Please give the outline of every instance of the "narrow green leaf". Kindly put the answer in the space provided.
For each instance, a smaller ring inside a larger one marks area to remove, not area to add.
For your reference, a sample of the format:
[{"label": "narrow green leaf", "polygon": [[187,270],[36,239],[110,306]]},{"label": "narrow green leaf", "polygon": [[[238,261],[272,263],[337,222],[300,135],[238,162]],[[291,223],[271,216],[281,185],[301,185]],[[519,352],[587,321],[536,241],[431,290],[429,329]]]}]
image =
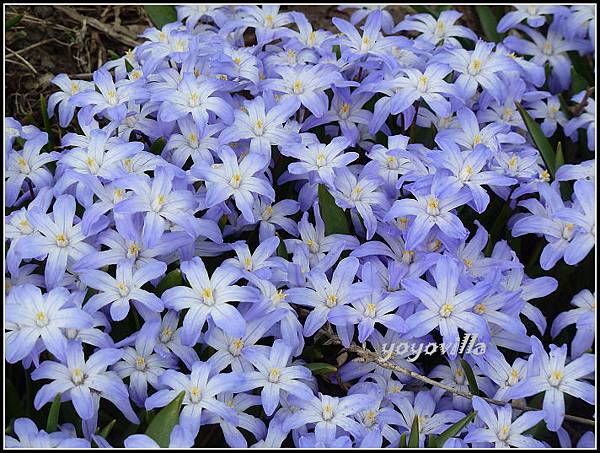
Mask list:
[{"label": "narrow green leaf", "polygon": [[288,254],[284,241],[279,234],[280,233],[276,233],[277,236],[280,240],[279,244],[277,248],[277,255],[287,260],[288,260]]},{"label": "narrow green leaf", "polygon": [[571,72],[572,76],[571,87],[571,95],[574,95],[584,90],[586,90],[589,85],[587,80],[577,72],[575,68],[572,68]]},{"label": "narrow green leaf", "polygon": [[156,155],[160,155],[166,144],[165,138],[159,137],[152,145],[149,151]]},{"label": "narrow green leaf", "polygon": [[334,45],[333,48],[333,50],[335,54],[337,59],[339,60],[341,57],[341,50],[339,45]]},{"label": "narrow green leaf", "polygon": [[476,416],[476,412],[472,411],[463,418],[448,428],[438,436],[437,435],[435,441],[437,447],[442,447],[445,442],[449,439],[458,435]]},{"label": "narrow green leaf", "polygon": [[554,164],[556,159],[553,148],[547,137],[544,134],[540,126],[521,105],[520,103],[515,101],[517,108],[523,119],[528,131],[531,136],[541,155],[552,178],[554,178],[555,170]]},{"label": "narrow green leaf", "polygon": [[182,391],[175,399],[157,413],[150,423],[145,433],[147,435],[155,441],[161,448],[168,448],[170,441],[170,435],[173,428],[179,421],[180,412],[185,393]]},{"label": "narrow green leaf", "polygon": [[51,149],[53,149],[52,131],[50,121],[48,114],[48,110],[47,103],[45,96],[41,93],[40,98],[41,112],[43,123],[44,128],[48,135],[48,144],[47,146]]},{"label": "narrow green leaf", "polygon": [[99,435],[106,439],[112,430],[114,426],[116,423],[116,419],[112,419],[99,433]]},{"label": "narrow green leaf", "polygon": [[304,365],[315,375],[325,375],[337,372],[337,368],[331,364],[319,362],[311,363]]},{"label": "narrow green leaf", "polygon": [[108,49],[107,51],[108,55],[111,60],[116,60],[116,59],[120,58],[118,54],[114,51],[112,49]]},{"label": "narrow green leaf", "polygon": [[475,376],[471,367],[465,359],[461,359],[461,364],[467,378],[468,383],[468,387],[471,394],[478,396],[480,396],[480,392],[476,381]]},{"label": "narrow green leaf", "polygon": [[127,72],[131,72],[134,68],[127,58],[125,58],[125,65]]},{"label": "narrow green leaf", "polygon": [[47,421],[46,430],[47,433],[51,433],[57,430],[59,415],[61,400],[61,394],[57,393],[52,403],[48,417]]},{"label": "narrow green leaf", "polygon": [[320,184],[318,188],[318,196],[320,213],[325,225],[325,235],[338,234],[351,234],[351,229],[344,210],[337,205],[333,196],[329,192],[325,185]]},{"label": "narrow green leaf", "polygon": [[418,448],[419,446],[419,425],[418,416],[414,415],[413,421],[412,425],[408,442],[408,448]]},{"label": "narrow green leaf", "polygon": [[490,6],[482,5],[477,5],[475,7],[483,30],[488,40],[494,42],[501,42],[501,37],[497,30],[497,20]]},{"label": "narrow green leaf", "polygon": [[5,22],[5,31],[8,31],[15,26],[22,20],[23,16],[24,15],[17,15],[10,19]]},{"label": "narrow green leaf", "polygon": [[399,442],[399,448],[406,448],[407,445],[406,432],[403,432],[400,437]]},{"label": "narrow green leaf", "polygon": [[588,85],[593,84],[595,79],[594,76],[593,67],[576,51],[569,51],[568,55],[572,63],[573,70],[579,74],[580,74],[582,78],[586,80]]},{"label": "narrow green leaf", "polygon": [[564,156],[562,148],[562,142],[559,142],[557,147],[555,163],[555,169],[558,170],[558,168],[564,164]]},{"label": "narrow green leaf", "polygon": [[157,285],[155,293],[160,297],[164,291],[175,286],[179,286],[183,284],[183,279],[182,274],[180,269],[175,269],[167,274]]},{"label": "narrow green leaf", "polygon": [[430,448],[440,448],[441,446],[439,440],[439,436],[437,435],[433,435],[428,436],[427,447]]},{"label": "narrow green leaf", "polygon": [[144,7],[150,18],[155,27],[160,29],[165,25],[177,21],[177,15],[175,7],[171,5],[147,5]]}]

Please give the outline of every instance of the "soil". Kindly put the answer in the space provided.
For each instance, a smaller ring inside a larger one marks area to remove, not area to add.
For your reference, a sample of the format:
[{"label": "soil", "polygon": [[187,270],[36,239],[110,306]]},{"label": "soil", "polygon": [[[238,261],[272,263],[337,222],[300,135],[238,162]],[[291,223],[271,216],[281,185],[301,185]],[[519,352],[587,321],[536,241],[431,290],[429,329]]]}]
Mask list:
[{"label": "soil", "polygon": [[[36,122],[40,121],[40,95],[48,96],[57,89],[50,81],[56,74],[65,73],[73,78],[90,80],[92,72],[105,61],[116,55],[121,55],[130,48],[133,40],[151,24],[149,17],[142,6],[50,6],[12,6],[5,8],[5,22],[22,15],[20,22],[5,33],[5,116],[12,116],[23,122],[30,112]],[[352,10],[337,11],[337,5],[285,5],[282,10],[303,12],[315,27],[336,30],[331,21],[333,17],[348,19]],[[392,5],[388,8],[397,23],[406,13],[406,7]],[[105,30],[90,25],[94,20],[99,21]]]}]

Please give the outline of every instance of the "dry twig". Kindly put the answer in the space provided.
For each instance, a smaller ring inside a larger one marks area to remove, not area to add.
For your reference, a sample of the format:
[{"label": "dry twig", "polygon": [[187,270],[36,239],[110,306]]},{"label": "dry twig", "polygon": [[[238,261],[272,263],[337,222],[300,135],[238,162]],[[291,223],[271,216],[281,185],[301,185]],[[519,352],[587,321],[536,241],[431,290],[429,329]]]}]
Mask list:
[{"label": "dry twig", "polygon": [[[472,399],[474,395],[468,392],[462,391],[422,375],[409,369],[390,363],[376,353],[356,345],[352,344],[346,349],[357,354],[362,361],[373,362],[382,367],[411,377],[424,383],[441,388],[453,394],[467,398]],[[491,404],[503,406],[509,404],[512,408],[523,411],[539,411],[540,409],[517,402],[510,402],[498,400],[486,397],[481,397],[482,399]],[[565,419],[572,422],[594,427],[596,422],[593,420],[567,414],[565,414]],[[334,343],[341,345],[341,341],[330,334],[329,333],[330,340]]]}]

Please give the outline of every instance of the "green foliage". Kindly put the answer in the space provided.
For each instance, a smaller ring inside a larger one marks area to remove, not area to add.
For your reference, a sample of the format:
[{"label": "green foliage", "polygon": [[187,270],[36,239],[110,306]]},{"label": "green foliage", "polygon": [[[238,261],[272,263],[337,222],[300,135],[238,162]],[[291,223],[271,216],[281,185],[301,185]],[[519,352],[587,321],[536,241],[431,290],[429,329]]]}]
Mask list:
[{"label": "green foliage", "polygon": [[445,431],[438,435],[434,435],[430,437],[428,446],[434,448],[441,448],[445,442],[449,439],[458,435],[467,425],[473,421],[476,415],[476,411],[472,411],[463,418],[445,430]]},{"label": "green foliage", "polygon": [[10,29],[14,27],[21,21],[24,16],[22,15],[17,15],[12,18],[7,20],[5,23],[5,31],[9,31]]},{"label": "green foliage", "polygon": [[177,286],[183,285],[183,277],[180,269],[175,269],[167,274],[158,284],[156,288],[156,294],[160,297],[164,291],[170,288]]},{"label": "green foliage", "polygon": [[476,381],[475,376],[471,367],[465,359],[461,359],[461,364],[467,378],[468,384],[469,392],[474,395],[481,396],[481,393],[479,389]]},{"label": "green foliage", "polygon": [[498,21],[490,6],[482,5],[476,5],[475,8],[481,24],[481,26],[488,40],[494,42],[499,42],[502,40],[502,36],[497,32],[497,27]]},{"label": "green foliage", "polygon": [[157,413],[150,423],[145,433],[147,435],[155,441],[160,447],[165,448],[169,447],[171,430],[172,431],[179,421],[179,416],[185,393],[182,391],[175,399]]},{"label": "green foliage", "polygon": [[165,138],[159,137],[152,145],[150,149],[150,152],[156,155],[160,155],[166,144]]},{"label": "green foliage", "polygon": [[320,184],[318,188],[318,194],[320,214],[325,224],[325,235],[338,234],[352,234],[350,223],[343,209],[336,204],[333,196],[329,192],[325,185]]},{"label": "green foliage", "polygon": [[410,434],[408,441],[408,448],[418,448],[419,446],[419,420],[417,415],[415,414],[412,424]]},{"label": "green foliage", "polygon": [[177,21],[177,15],[175,7],[172,5],[146,5],[144,7],[147,13],[155,27],[160,29],[165,25]]},{"label": "green foliage", "polygon": [[60,409],[61,399],[61,394],[57,393],[52,403],[48,417],[46,428],[46,432],[51,433],[57,430]]},{"label": "green foliage", "polygon": [[540,126],[521,105],[520,103],[515,101],[518,110],[522,117],[527,129],[540,153],[551,176],[553,179],[555,172],[555,163],[556,159],[554,149],[548,139],[544,134]]},{"label": "green foliage", "polygon": [[314,363],[309,363],[305,365],[314,375],[326,375],[337,372],[337,368],[331,364],[320,362],[316,362]]}]

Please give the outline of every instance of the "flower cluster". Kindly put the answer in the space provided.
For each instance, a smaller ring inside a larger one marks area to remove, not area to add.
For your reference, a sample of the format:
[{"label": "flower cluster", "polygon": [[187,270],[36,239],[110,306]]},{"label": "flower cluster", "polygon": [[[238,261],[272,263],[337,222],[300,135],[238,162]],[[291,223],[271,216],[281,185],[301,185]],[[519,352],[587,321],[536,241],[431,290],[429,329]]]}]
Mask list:
[{"label": "flower cluster", "polygon": [[[209,446],[221,435],[230,447],[398,447],[418,438],[419,446],[476,447],[590,446],[596,441],[589,426],[565,429],[573,413],[591,420],[595,405],[595,297],[593,281],[570,285],[569,276],[592,269],[595,243],[595,105],[592,90],[574,67],[593,65],[595,18],[594,6],[517,6],[498,22],[499,42],[489,42],[465,26],[458,11],[406,15],[398,24],[384,7],[355,7],[349,21],[334,17],[331,30],[314,29],[303,13],[282,11],[278,6],[177,6],[178,21],[144,31],[142,44],[93,72],[93,81],[72,80],[64,73],[53,78],[59,90],[49,98],[47,114],[63,134],[5,118],[6,359],[12,374],[33,380],[32,408],[43,412],[58,395],[63,406],[72,404],[81,426],[64,424],[55,432],[40,431],[30,419],[18,418],[6,438],[7,447],[163,446],[148,425],[161,408],[179,403],[175,427],[166,434],[172,447]],[[396,341],[460,343],[461,332],[474,335],[488,347],[481,356],[460,355],[455,348],[413,362],[390,348]],[[388,360],[366,361],[360,348]],[[427,385],[402,370],[437,382]],[[521,411],[523,401],[537,410]]]}]

